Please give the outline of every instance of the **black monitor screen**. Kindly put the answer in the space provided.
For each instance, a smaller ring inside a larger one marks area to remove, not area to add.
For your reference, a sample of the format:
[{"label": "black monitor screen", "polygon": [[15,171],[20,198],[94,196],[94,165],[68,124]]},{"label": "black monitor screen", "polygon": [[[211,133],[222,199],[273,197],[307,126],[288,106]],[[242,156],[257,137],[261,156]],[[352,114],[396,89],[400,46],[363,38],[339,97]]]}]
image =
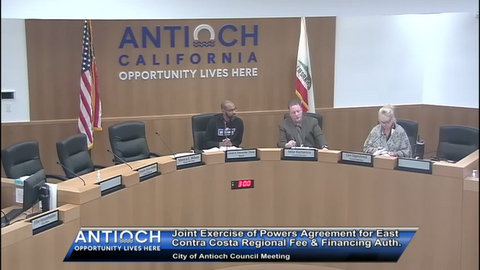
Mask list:
[{"label": "black monitor screen", "polygon": [[23,205],[23,210],[25,211],[29,209],[35,205],[39,200],[40,189],[46,182],[46,178],[45,174],[43,170],[39,170],[39,171],[32,175],[28,178],[24,180],[24,184]]}]

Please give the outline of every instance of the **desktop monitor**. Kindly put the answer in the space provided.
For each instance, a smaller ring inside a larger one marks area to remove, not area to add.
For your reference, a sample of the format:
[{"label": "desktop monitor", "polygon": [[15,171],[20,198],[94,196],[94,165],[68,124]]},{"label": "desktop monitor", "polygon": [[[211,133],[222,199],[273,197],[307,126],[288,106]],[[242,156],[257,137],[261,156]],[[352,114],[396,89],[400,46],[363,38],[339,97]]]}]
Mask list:
[{"label": "desktop monitor", "polygon": [[[10,224],[12,220],[13,220],[24,212],[31,208],[38,202],[45,191],[46,176],[43,169],[38,171],[23,181],[23,208],[15,208],[11,210],[1,218],[1,224],[2,228]],[[27,215],[27,218],[37,214],[33,214]]]},{"label": "desktop monitor", "polygon": [[39,171],[32,175],[28,178],[24,180],[24,184],[23,189],[24,189],[23,200],[23,211],[25,211],[33,207],[40,199],[40,190],[42,186],[46,183],[46,178],[45,174],[43,170],[39,170]]}]

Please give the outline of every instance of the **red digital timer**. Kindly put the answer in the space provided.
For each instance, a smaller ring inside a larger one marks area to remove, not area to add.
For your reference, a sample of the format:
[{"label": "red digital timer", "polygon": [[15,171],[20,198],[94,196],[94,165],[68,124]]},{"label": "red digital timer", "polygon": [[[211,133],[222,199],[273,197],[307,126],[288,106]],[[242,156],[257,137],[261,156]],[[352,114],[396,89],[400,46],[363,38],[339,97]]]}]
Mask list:
[{"label": "red digital timer", "polygon": [[231,189],[241,189],[250,188],[254,188],[254,180],[252,179],[245,179],[243,180],[235,180],[231,181]]}]

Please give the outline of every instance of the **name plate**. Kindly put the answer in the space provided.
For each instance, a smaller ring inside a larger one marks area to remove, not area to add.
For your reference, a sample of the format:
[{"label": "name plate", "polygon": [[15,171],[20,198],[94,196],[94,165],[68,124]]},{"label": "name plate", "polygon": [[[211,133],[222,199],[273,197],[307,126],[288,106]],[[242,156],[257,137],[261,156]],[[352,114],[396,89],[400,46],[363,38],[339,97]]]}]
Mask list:
[{"label": "name plate", "polygon": [[350,152],[342,151],[341,153],[341,157],[339,161],[339,163],[351,164],[356,165],[366,166],[373,167],[373,155],[371,154],[355,152]]},{"label": "name plate", "polygon": [[281,159],[284,160],[289,160],[310,161],[318,161],[318,150],[315,148],[310,148],[306,149],[304,148],[300,149],[290,148],[285,148],[283,149],[282,150],[282,154]]},{"label": "name plate", "polygon": [[258,156],[257,149],[241,149],[239,150],[227,150],[225,153],[225,162],[246,161],[250,161],[259,160]]},{"label": "name plate", "polygon": [[151,178],[160,174],[158,170],[158,163],[153,163],[137,169],[135,170],[139,173],[139,177],[140,181],[143,181]]},{"label": "name plate", "polygon": [[58,225],[62,224],[62,222],[59,217],[59,211],[57,210],[52,212],[51,212],[31,219],[32,227],[33,231],[33,235],[54,227]]},{"label": "name plate", "polygon": [[122,183],[122,177],[123,176],[119,175],[114,177],[95,183],[99,185],[100,185],[101,191],[101,195],[103,196],[113,192],[121,189],[125,187]]},{"label": "name plate", "polygon": [[401,158],[397,158],[397,164],[396,169],[399,170],[415,172],[421,173],[432,174],[432,162],[427,160],[417,159]]},{"label": "name plate", "polygon": [[202,165],[204,165],[201,152],[197,154],[193,154],[180,157],[177,157],[176,159],[177,169],[181,169],[191,167]]}]

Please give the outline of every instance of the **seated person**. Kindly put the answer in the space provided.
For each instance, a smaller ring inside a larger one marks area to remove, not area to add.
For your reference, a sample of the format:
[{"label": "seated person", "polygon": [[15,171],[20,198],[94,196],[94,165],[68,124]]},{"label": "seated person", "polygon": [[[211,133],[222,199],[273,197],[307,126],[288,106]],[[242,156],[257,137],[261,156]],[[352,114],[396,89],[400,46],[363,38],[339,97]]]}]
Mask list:
[{"label": "seated person", "polygon": [[207,125],[206,134],[205,133],[206,141],[206,148],[221,147],[227,147],[234,146],[239,147],[242,141],[243,136],[244,128],[243,122],[241,118],[236,117],[236,107],[234,103],[230,100],[226,100],[221,103],[222,114],[215,116],[211,119]]},{"label": "seated person", "polygon": [[318,124],[317,120],[311,117],[303,117],[303,111],[299,100],[296,99],[291,101],[288,106],[289,110],[289,117],[287,117],[279,127],[279,136],[277,146],[282,148],[301,147],[327,148],[327,144],[322,130]]},{"label": "seated person", "polygon": [[379,123],[373,128],[364,143],[363,150],[364,152],[376,155],[386,155],[396,157],[403,157],[410,158],[412,154],[411,148],[408,137],[404,129],[400,125],[396,125],[396,120],[393,108],[391,105],[385,105],[378,111],[378,119]]}]

